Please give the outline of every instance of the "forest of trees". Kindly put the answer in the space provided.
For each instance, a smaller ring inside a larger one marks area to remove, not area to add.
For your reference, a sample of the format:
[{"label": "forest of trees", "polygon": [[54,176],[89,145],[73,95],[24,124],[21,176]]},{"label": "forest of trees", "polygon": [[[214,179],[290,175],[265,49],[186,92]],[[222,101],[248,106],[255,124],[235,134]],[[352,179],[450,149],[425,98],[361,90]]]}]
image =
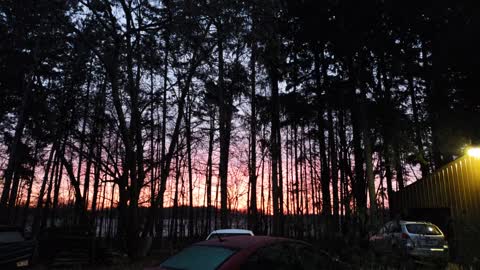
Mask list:
[{"label": "forest of trees", "polygon": [[480,25],[475,1],[311,0],[258,0],[254,1],[188,0],[2,0],[0,6],[0,221],[30,228],[34,234],[45,228],[59,225],[54,221],[69,209],[70,225],[98,226],[98,217],[107,215],[116,219],[115,237],[125,239],[131,252],[141,239],[164,231],[178,235],[178,229],[164,228],[165,220],[186,222],[186,235],[204,235],[214,228],[230,227],[233,213],[244,213],[246,226],[256,232],[302,237],[310,233],[308,226],[313,226],[314,238],[319,226],[329,220],[334,230],[342,231],[353,222],[363,228],[388,217],[389,197],[396,191],[460,156],[465,147],[480,142],[480,102],[474,80]]}]

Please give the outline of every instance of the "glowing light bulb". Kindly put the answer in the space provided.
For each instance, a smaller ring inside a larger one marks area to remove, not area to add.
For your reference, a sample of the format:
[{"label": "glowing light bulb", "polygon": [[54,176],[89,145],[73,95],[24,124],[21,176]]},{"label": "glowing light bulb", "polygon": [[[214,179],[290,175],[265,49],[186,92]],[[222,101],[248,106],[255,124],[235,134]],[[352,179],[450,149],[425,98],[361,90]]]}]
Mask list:
[{"label": "glowing light bulb", "polygon": [[476,147],[474,148],[470,148],[467,150],[467,154],[472,157],[476,158],[480,158],[480,148]]}]

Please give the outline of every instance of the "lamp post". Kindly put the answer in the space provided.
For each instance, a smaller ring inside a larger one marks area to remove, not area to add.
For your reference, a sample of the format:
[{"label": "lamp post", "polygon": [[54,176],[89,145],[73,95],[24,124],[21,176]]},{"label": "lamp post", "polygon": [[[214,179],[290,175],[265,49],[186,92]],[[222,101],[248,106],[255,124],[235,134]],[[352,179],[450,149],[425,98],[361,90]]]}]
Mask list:
[{"label": "lamp post", "polygon": [[480,158],[480,147],[471,147],[467,149],[467,155],[471,157],[478,158]]}]

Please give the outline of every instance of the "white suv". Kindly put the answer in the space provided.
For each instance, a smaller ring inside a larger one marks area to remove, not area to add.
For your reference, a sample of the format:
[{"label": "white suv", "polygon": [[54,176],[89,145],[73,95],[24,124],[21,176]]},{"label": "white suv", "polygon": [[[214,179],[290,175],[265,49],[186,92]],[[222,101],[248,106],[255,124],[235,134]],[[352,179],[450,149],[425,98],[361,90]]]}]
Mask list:
[{"label": "white suv", "polygon": [[440,229],[435,225],[429,222],[409,221],[391,221],[387,223],[375,234],[369,238],[370,245],[376,253],[399,255],[407,256],[416,260],[433,262],[443,267],[447,265],[448,261],[448,245],[444,235]]}]

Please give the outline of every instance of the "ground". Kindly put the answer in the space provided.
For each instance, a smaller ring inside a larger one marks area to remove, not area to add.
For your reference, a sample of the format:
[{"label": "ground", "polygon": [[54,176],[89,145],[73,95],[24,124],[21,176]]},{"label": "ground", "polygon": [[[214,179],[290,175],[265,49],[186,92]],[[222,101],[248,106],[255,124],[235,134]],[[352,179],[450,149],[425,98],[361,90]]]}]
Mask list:
[{"label": "ground", "polygon": [[[78,267],[70,268],[72,267],[64,268],[54,268],[59,270],[64,269],[93,270],[142,270],[147,267],[155,266],[161,263],[165,257],[165,251],[154,250],[150,255],[137,261],[127,261],[114,265],[98,265]],[[387,270],[400,269],[394,265],[398,265],[395,259],[384,257],[373,257],[375,258],[369,257],[363,257],[366,259],[361,262],[354,264],[356,268],[354,269],[378,269]],[[416,270],[433,270],[439,269],[435,266],[423,265],[416,264]],[[454,263],[450,263],[445,270],[457,270],[470,269],[468,268],[464,268]],[[34,270],[44,270],[51,269],[46,266],[47,265],[41,264],[30,269]],[[358,255],[351,256],[355,259]]]},{"label": "ground", "polygon": [[[313,245],[322,250],[326,250],[332,255],[354,266],[354,269],[382,269],[386,270],[395,269],[399,269],[399,267],[404,260],[390,256],[384,256],[376,255],[365,246],[360,243],[345,242],[337,240],[325,241],[318,242]],[[141,270],[147,267],[157,266],[163,261],[180,250],[184,246],[188,245],[186,242],[174,248],[164,249],[153,249],[147,257],[134,261],[130,260],[125,254],[117,253],[118,255],[113,259],[103,261],[94,265],[87,265],[83,266],[77,265],[73,267],[57,267],[53,269],[68,269],[91,270]],[[450,262],[446,269],[450,270],[476,269],[463,267]],[[416,269],[428,270],[439,269],[434,265],[424,265],[416,264]],[[32,268],[34,270],[44,270],[53,268],[46,267],[48,264],[44,262]]]}]

